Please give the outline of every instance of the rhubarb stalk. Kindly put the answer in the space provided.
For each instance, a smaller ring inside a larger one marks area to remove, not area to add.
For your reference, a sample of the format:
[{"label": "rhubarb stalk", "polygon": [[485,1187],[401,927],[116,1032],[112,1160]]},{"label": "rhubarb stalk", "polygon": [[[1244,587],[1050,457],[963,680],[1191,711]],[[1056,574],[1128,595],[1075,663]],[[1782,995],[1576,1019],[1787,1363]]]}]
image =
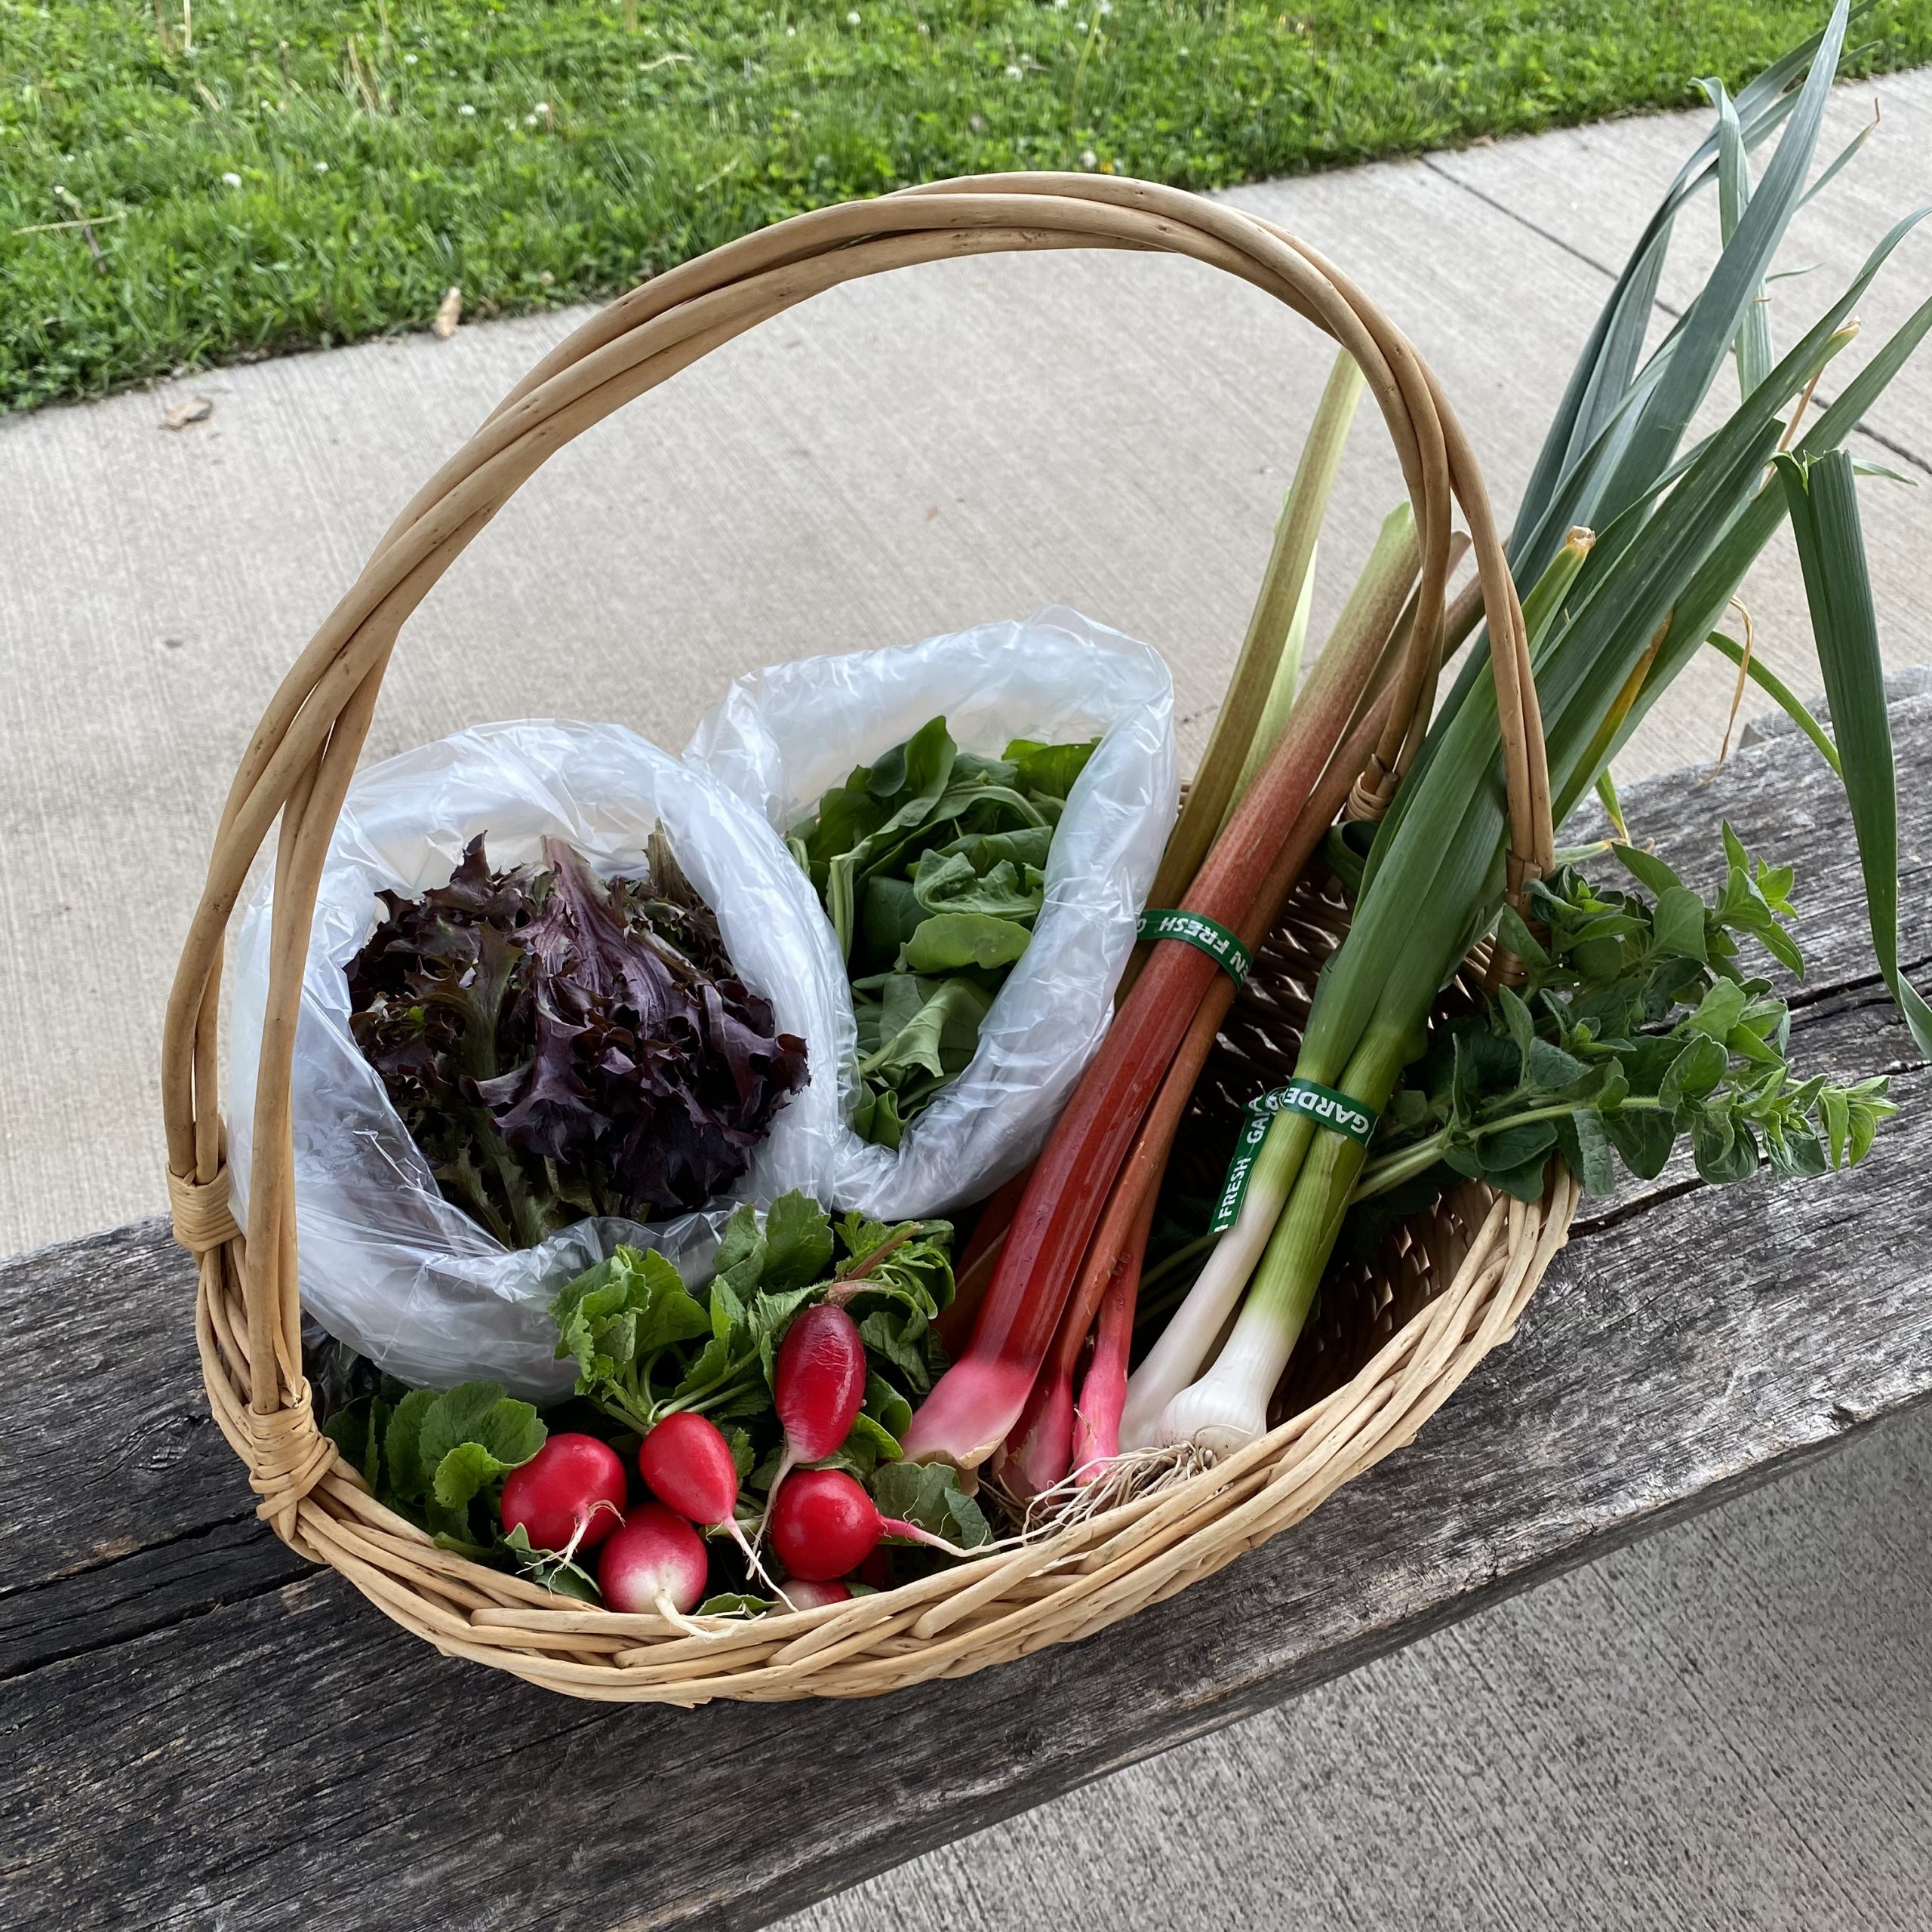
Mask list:
[{"label": "rhubarb stalk", "polygon": [[983,1300],[1014,1214],[1024,1193],[1030,1170],[1024,1170],[1002,1184],[986,1202],[960,1254],[955,1273],[954,1297],[934,1324],[942,1343],[951,1354],[958,1354],[968,1342],[980,1303]]},{"label": "rhubarb stalk", "polygon": [[[1149,903],[1159,906],[1176,902],[1200,868],[1244,786],[1251,783],[1258,767],[1252,751],[1276,705],[1275,694],[1283,683],[1281,669],[1310,581],[1316,540],[1364,385],[1362,374],[1345,349],[1337,353],[1276,525],[1274,543],[1247,630],[1214,728],[1154,882]],[[1292,697],[1293,675],[1285,680]]]},{"label": "rhubarb stalk", "polygon": [[[1117,1171],[1152,1096],[1220,967],[1196,949],[1171,941],[1157,944],[1036,1164],[1008,1236],[967,1352],[942,1378],[915,1416],[903,1444],[909,1457],[949,1460],[965,1470],[977,1468],[1005,1437],[1025,1403]],[[1374,654],[1365,663],[1339,667],[1331,678],[1314,678],[1269,759],[1183,902],[1186,909],[1226,925],[1242,922],[1301,816],[1372,676]]]},{"label": "rhubarb stalk", "polygon": [[1099,1477],[1121,1449],[1120,1425],[1128,1386],[1131,1345],[1146,1244],[1154,1212],[1155,1195],[1148,1195],[1134,1245],[1123,1257],[1103,1299],[1096,1325],[1092,1358],[1081,1383],[1075,1410],[1072,1472],[1078,1482],[1088,1483]]}]

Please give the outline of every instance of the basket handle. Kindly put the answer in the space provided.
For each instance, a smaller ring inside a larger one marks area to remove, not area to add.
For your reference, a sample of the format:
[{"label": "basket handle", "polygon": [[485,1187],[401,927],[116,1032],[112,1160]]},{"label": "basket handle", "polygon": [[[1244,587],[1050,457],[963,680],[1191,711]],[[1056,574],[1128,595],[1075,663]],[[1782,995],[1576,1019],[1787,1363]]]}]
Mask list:
[{"label": "basket handle", "polygon": [[[329,1464],[303,1447],[308,1401],[300,1372],[291,1134],[292,1051],[310,922],[328,845],[400,627],[465,546],[552,452],[602,418],[757,324],[838,284],[922,261],[1050,248],[1116,248],[1189,257],[1260,287],[1334,338],[1360,365],[1393,443],[1414,506],[1423,560],[1415,617],[1387,728],[1358,791],[1371,808],[1389,797],[1426,729],[1439,662],[1454,503],[1468,525],[1491,640],[1509,801],[1511,894],[1554,862],[1548,776],[1521,608],[1473,451],[1432,374],[1402,334],[1340,271],[1282,228],[1185,191],[1115,177],[1022,174],[961,179],[799,215],[684,264],[609,304],[545,358],[410,503],[281,684],[248,746],[228,798],[167,1011],[162,1075],[171,1183],[183,1238],[202,1256],[204,1359],[224,1369],[229,1396],[217,1411],[248,1457],[272,1521],[290,1534],[301,1496]],[[245,1243],[227,1219],[214,1044],[223,935],[253,860],[279,816],[275,887]],[[209,1308],[238,1284],[246,1328]]]}]

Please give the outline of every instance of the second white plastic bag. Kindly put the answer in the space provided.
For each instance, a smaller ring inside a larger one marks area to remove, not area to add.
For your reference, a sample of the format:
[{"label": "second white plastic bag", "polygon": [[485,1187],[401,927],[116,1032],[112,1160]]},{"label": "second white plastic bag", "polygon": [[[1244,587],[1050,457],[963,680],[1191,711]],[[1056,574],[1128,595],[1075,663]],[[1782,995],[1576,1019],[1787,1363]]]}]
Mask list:
[{"label": "second white plastic bag", "polygon": [[[1101,742],[1069,796],[1049,853],[1044,905],[1028,946],[994,999],[970,1064],[906,1128],[897,1151],[869,1143],[842,1127],[829,1170],[831,1204],[885,1220],[943,1214],[981,1198],[1032,1161],[1105,1031],[1140,912],[1173,823],[1179,789],[1171,675],[1155,651],[1070,610],[1050,607],[1022,621],[998,623],[903,647],[797,660],[738,679],[698,728],[686,757],[760,811],[780,835],[810,814],[825,792],[941,714],[961,749],[996,756],[1012,739]],[[858,1093],[857,1026],[836,940],[821,914],[815,976],[834,975],[843,998],[835,1041],[845,1115]]]}]

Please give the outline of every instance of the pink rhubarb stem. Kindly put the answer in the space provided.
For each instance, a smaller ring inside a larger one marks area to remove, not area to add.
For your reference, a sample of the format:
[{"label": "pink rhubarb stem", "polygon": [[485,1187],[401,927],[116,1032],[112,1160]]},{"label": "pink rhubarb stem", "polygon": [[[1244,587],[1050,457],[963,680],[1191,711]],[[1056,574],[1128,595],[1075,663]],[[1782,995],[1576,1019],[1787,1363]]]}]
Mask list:
[{"label": "pink rhubarb stem", "polygon": [[[903,1445],[909,1459],[948,1460],[970,1472],[992,1454],[1018,1421],[1057,1329],[1088,1244],[1149,1106],[1222,969],[1194,948],[1171,941],[1158,943],[1035,1167],[1005,1241],[968,1348],[916,1411]],[[1391,697],[1387,683],[1348,729],[1361,690],[1339,678],[1318,700],[1299,706],[1186,898],[1186,906],[1257,939],[1266,931],[1341,805],[1380,733]]]},{"label": "pink rhubarb stem", "polygon": [[1152,1227],[1155,1196],[1150,1192],[1134,1225],[1129,1247],[1112,1275],[1097,1318],[1093,1357],[1082,1381],[1075,1409],[1072,1465],[1075,1481],[1084,1484],[1097,1478],[1119,1452],[1119,1431],[1126,1396],[1133,1327],[1146,1243]]}]

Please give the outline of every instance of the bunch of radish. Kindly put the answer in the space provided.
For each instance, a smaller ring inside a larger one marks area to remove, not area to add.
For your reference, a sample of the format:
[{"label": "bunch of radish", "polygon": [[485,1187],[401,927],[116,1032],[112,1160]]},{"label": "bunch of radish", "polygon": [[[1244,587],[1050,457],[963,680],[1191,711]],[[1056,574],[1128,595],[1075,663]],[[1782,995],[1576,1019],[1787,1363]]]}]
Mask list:
[{"label": "bunch of radish", "polygon": [[[729,1443],[709,1419],[688,1410],[665,1416],[643,1436],[638,1470],[653,1500],[628,1511],[626,1472],[616,1452],[592,1436],[560,1433],[506,1480],[500,1512],[506,1531],[521,1527],[531,1546],[572,1559],[582,1552],[601,1549],[597,1577],[605,1604],[619,1611],[656,1611],[675,1622],[688,1616],[706,1597],[709,1565],[701,1530],[720,1530],[737,1542],[754,1579],[766,1573],[737,1518],[740,1479]],[[864,1400],[868,1365],[858,1327],[843,1307],[828,1301],[806,1308],[789,1325],[774,1364],[774,1402],[786,1437],[759,1531],[783,1564],[788,1583],[777,1594],[795,1608],[809,1608],[850,1598],[842,1579],[865,1564],[888,1536],[952,1550],[953,1547],[912,1523],[881,1515],[861,1483],[843,1471],[801,1467],[831,1457],[846,1444]]]},{"label": "bunch of radish", "polygon": [[675,1622],[694,1610],[706,1596],[709,1563],[703,1540],[694,1525],[728,1525],[743,1542],[734,1516],[738,1483],[729,1446],[713,1423],[697,1414],[681,1413],[667,1417],[647,1435],[639,1455],[640,1472],[658,1500],[626,1511],[628,1484],[622,1461],[608,1445],[588,1435],[551,1435],[536,1457],[512,1472],[505,1481],[500,1513],[506,1532],[521,1527],[532,1547],[555,1552],[568,1560],[601,1546],[597,1578],[605,1604],[622,1611],[656,1611]]},{"label": "bunch of radish", "polygon": [[785,1450],[770,1491],[761,1536],[767,1533],[789,1577],[788,1592],[795,1604],[808,1592],[817,1601],[841,1600],[823,1594],[834,1589],[848,1596],[850,1590],[834,1581],[859,1568],[888,1536],[921,1543],[956,1555],[965,1553],[910,1522],[881,1515],[863,1485],[848,1472],[795,1466],[821,1461],[844,1446],[863,1403],[867,1371],[863,1343],[857,1326],[843,1307],[828,1302],[808,1308],[793,1321],[777,1354],[774,1376],[774,1404],[786,1432]]}]

